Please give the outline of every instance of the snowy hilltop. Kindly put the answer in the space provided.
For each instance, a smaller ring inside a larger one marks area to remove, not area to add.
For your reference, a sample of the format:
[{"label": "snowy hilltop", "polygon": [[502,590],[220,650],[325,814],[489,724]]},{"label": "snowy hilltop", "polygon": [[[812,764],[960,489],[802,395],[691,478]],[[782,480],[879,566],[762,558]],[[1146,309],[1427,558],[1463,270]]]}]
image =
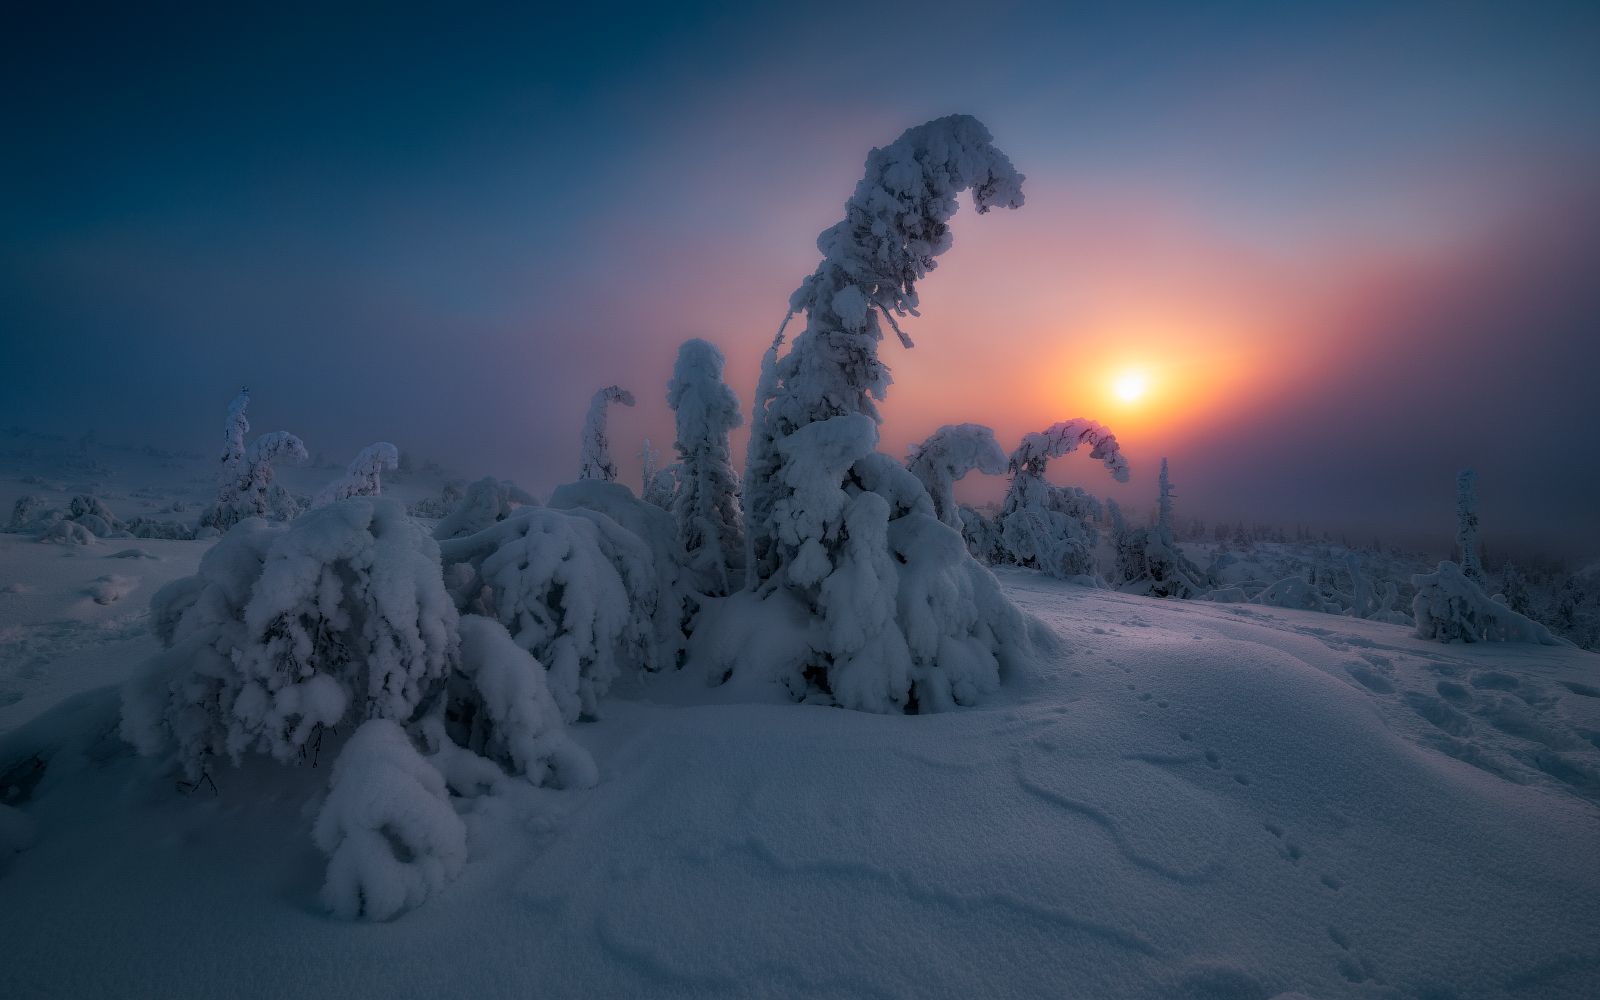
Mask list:
[{"label": "snowy hilltop", "polygon": [[[219,458],[8,435],[14,471],[0,485],[13,514],[0,538],[0,827],[0,996],[160,996],[449,995],[1336,998],[1586,997],[1600,973],[1600,658],[1568,639],[1596,620],[1594,590],[1483,566],[1474,473],[1459,477],[1453,561],[1184,522],[1173,467],[1154,455],[1151,518],[1095,495],[1096,481],[1129,482],[1136,466],[1111,428],[1088,416],[1063,419],[1004,448],[989,426],[948,423],[898,459],[878,449],[890,369],[879,349],[919,308],[919,286],[950,247],[960,197],[976,212],[1022,207],[1024,179],[977,119],[955,114],[913,128],[874,151],[763,359],[754,398],[741,404],[718,345],[690,338],[657,388],[674,415],[671,465],[645,440],[638,493],[618,479],[611,405],[635,406],[634,391],[609,384],[592,395],[567,483],[538,496],[492,474],[470,483],[383,441],[329,463],[286,430],[249,439],[248,390],[226,405]],[[1007,477],[1004,501],[984,510],[960,502],[957,483],[981,475]],[[1087,486],[1051,481],[1094,464]],[[742,471],[731,435],[749,428]]]}]

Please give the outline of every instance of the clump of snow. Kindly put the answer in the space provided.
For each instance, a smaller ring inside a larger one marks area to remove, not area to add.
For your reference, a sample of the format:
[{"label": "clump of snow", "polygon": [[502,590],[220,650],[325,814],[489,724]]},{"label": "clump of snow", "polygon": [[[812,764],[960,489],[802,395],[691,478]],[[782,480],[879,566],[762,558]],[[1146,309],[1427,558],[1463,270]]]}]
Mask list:
[{"label": "clump of snow", "polygon": [[113,574],[109,574],[100,577],[93,581],[87,591],[88,595],[99,605],[109,605],[118,601],[134,590],[139,582],[137,578]]},{"label": "clump of snow", "polygon": [[538,505],[537,500],[509,481],[498,481],[491,477],[485,477],[468,486],[458,506],[435,526],[434,537],[441,541],[475,534],[510,516],[521,507]]},{"label": "clump of snow", "polygon": [[353,459],[344,476],[327,486],[318,495],[314,505],[322,506],[355,496],[376,496],[382,494],[381,473],[383,469],[398,470],[400,462],[399,450],[389,442],[379,442],[366,447]]},{"label": "clump of snow", "polygon": [[1416,575],[1412,581],[1418,590],[1413,605],[1417,637],[1445,642],[1520,642],[1552,645],[1558,642],[1545,626],[1513,611],[1505,605],[1492,599],[1452,561],[1442,561],[1434,573]]},{"label": "clump of snow", "polygon": [[743,423],[737,396],[723,380],[724,357],[719,349],[705,340],[691,339],[680,346],[666,400],[675,413],[679,484],[671,509],[695,588],[703,594],[724,595],[743,584],[744,541],[738,479],[730,461],[729,432]]},{"label": "clump of snow", "polygon": [[53,523],[39,536],[38,541],[48,543],[72,546],[86,546],[96,544],[96,536],[86,527],[76,522],[68,520],[60,520]]},{"label": "clump of snow", "polygon": [[629,407],[635,406],[633,394],[613,384],[598,390],[592,398],[582,432],[581,447],[580,479],[613,482],[617,479],[617,469],[610,455],[607,425],[608,406],[612,403],[617,402]]},{"label": "clump of snow", "polygon": [[332,913],[346,919],[388,920],[424,901],[461,873],[467,858],[466,827],[450,804],[443,777],[414,747],[400,726],[389,719],[372,718],[363,723],[345,745],[332,771],[328,796],[314,823],[313,839],[330,860],[320,898]]},{"label": "clump of snow", "polygon": [[1114,435],[1102,424],[1081,418],[1058,423],[1043,431],[1027,434],[1010,457],[1011,483],[1003,503],[999,519],[1001,538],[1006,560],[1064,579],[1093,576],[1096,571],[1097,522],[1102,511],[1098,500],[1080,488],[1054,486],[1044,478],[1048,462],[1089,445],[1091,458],[1100,461],[1117,482],[1127,482],[1130,470]]},{"label": "clump of snow", "polygon": [[906,465],[928,492],[935,515],[945,524],[959,531],[963,529],[963,520],[954,495],[954,484],[970,472],[977,471],[990,475],[999,475],[1007,470],[1008,458],[996,440],[992,429],[974,422],[957,425],[944,425],[922,442],[909,448]]}]

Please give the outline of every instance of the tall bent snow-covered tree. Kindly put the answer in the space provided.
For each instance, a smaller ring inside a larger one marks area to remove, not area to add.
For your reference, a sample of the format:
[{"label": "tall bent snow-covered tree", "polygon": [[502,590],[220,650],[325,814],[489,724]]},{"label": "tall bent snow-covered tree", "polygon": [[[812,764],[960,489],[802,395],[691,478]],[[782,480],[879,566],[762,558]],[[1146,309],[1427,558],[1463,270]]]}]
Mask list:
[{"label": "tall bent snow-covered tree", "polygon": [[940,520],[958,531],[962,530],[962,519],[954,495],[954,484],[974,469],[989,475],[999,475],[1007,470],[1007,456],[995,439],[993,429],[974,423],[942,426],[920,444],[912,446],[908,453],[907,467],[927,489],[936,515]]},{"label": "tall bent snow-covered tree", "polygon": [[939,521],[923,485],[900,464],[877,452],[879,412],[891,378],[877,352],[885,323],[910,347],[895,317],[917,314],[916,286],[953,242],[949,225],[959,192],[968,191],[977,213],[1023,204],[1022,178],[979,121],[957,114],[909,129],[890,145],[872,151],[842,220],[818,237],[823,260],[790,297],[790,316],[804,311],[806,326],[781,358],[783,328],[764,359],[756,397],[745,480],[750,584],[758,597],[804,613],[807,645],[783,679],[793,694],[869,711],[927,711],[971,703],[998,684],[1001,668],[1021,655],[1028,641],[1025,620],[1000,592],[992,575],[969,555],[958,533]]},{"label": "tall bent snow-covered tree", "polygon": [[607,426],[608,406],[615,401],[631,408],[636,403],[632,394],[616,385],[611,385],[598,390],[591,400],[582,434],[582,447],[580,479],[615,482],[618,472],[610,456]]},{"label": "tall bent snow-covered tree", "polygon": [[729,432],[743,423],[737,396],[723,380],[724,356],[716,346],[702,339],[691,339],[681,345],[667,393],[667,401],[675,414],[680,483],[671,508],[692,575],[701,593],[723,596],[742,584],[744,545],[738,479],[731,464]]},{"label": "tall bent snow-covered tree", "polygon": [[1002,544],[1009,560],[1062,578],[1094,573],[1094,550],[1098,536],[1093,523],[1099,508],[1098,502],[1079,488],[1053,486],[1044,477],[1049,461],[1072,453],[1087,444],[1092,458],[1100,461],[1117,482],[1127,482],[1130,470],[1113,433],[1093,420],[1077,418],[1025,436],[1008,463],[1013,477],[1000,513]]},{"label": "tall bent snow-covered tree", "polygon": [[1456,542],[1460,555],[1460,569],[1463,575],[1481,584],[1484,578],[1479,551],[1478,533],[1479,529],[1478,500],[1476,485],[1477,473],[1470,468],[1459,472],[1457,479],[1456,502],[1457,532]]}]

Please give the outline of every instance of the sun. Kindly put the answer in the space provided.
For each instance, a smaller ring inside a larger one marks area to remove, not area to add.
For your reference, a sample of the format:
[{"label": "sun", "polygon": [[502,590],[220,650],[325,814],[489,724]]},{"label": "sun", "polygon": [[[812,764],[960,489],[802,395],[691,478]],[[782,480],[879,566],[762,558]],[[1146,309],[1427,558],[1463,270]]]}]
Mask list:
[{"label": "sun", "polygon": [[1130,371],[1124,373],[1117,378],[1114,384],[1115,394],[1122,400],[1126,402],[1134,402],[1140,399],[1146,392],[1148,388],[1148,380],[1142,372]]}]

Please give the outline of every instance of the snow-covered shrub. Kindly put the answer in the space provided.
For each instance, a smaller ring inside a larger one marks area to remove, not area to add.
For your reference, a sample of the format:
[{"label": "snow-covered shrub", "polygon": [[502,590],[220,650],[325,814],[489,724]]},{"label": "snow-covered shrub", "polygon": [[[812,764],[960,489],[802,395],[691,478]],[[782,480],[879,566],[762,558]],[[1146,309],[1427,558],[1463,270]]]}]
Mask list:
[{"label": "snow-covered shrub", "polygon": [[1532,617],[1533,604],[1528,579],[1516,565],[1508,560],[1501,571],[1499,585],[1499,593],[1507,606],[1513,611],[1528,617]]},{"label": "snow-covered shrub", "polygon": [[389,442],[378,442],[363,449],[350,464],[344,476],[327,486],[319,493],[314,505],[322,506],[355,496],[376,496],[381,494],[381,473],[383,469],[398,469],[400,458],[398,449]]},{"label": "snow-covered shrub", "polygon": [[442,583],[437,543],[392,500],[354,498],[315,511],[284,528],[249,519],[227,533],[202,559],[198,576],[164,586],[151,601],[157,635],[167,647],[125,694],[123,734],[146,754],[171,750],[191,781],[196,780],[212,759],[259,751],[282,761],[294,759],[323,730],[351,717],[408,720],[449,671],[456,654],[456,610]]},{"label": "snow-covered shrub", "polygon": [[635,406],[633,394],[614,385],[599,389],[591,399],[582,433],[580,479],[613,482],[617,479],[617,470],[610,456],[607,426],[608,406],[615,401],[629,407]]},{"label": "snow-covered shrub", "polygon": [[491,477],[485,477],[468,486],[458,506],[437,524],[432,534],[440,541],[473,535],[510,516],[521,507],[538,505],[537,500],[509,481],[498,481]]},{"label": "snow-covered shrub", "polygon": [[1021,177],[977,120],[958,114],[909,129],[892,144],[869,153],[865,175],[846,204],[846,218],[818,237],[823,260],[790,298],[790,313],[805,312],[807,326],[781,358],[782,328],[768,351],[758,385],[745,481],[750,585],[760,594],[805,611],[811,622],[811,650],[799,673],[786,678],[799,696],[827,698],[842,706],[879,712],[936,709],[970,702],[998,684],[1001,666],[1027,646],[1028,632],[1020,613],[1001,596],[992,575],[968,554],[958,534],[935,516],[925,488],[903,466],[877,451],[880,402],[891,379],[877,352],[884,321],[910,347],[894,318],[915,313],[917,283],[951,244],[949,224],[959,191],[970,191],[976,211],[1021,206]]},{"label": "snow-covered shrub", "polygon": [[1558,642],[1546,627],[1493,600],[1453,562],[1442,561],[1434,573],[1414,576],[1412,581],[1418,590],[1413,605],[1417,637],[1443,642],[1520,642],[1553,645]]},{"label": "snow-covered shrub", "polygon": [[724,358],[720,350],[706,340],[692,339],[680,346],[666,400],[674,411],[680,484],[671,508],[696,590],[707,595],[724,595],[743,584],[744,544],[738,482],[730,461],[729,432],[743,423],[736,394],[723,380]]},{"label": "snow-covered shrub", "polygon": [[1478,499],[1476,487],[1476,472],[1470,468],[1460,472],[1457,477],[1456,506],[1457,527],[1456,544],[1460,557],[1459,567],[1463,575],[1476,582],[1482,582],[1484,575],[1480,559],[1478,535],[1479,531]]},{"label": "snow-covered shrub", "polygon": [[388,920],[426,900],[462,871],[467,858],[466,826],[451,806],[442,775],[417,751],[402,728],[390,719],[372,718],[363,723],[345,745],[331,772],[329,793],[312,829],[315,843],[330,859],[320,898],[333,913],[346,919]]},{"label": "snow-covered shrub", "polygon": [[461,610],[495,619],[507,629],[514,641],[547,669],[549,692],[567,722],[596,714],[598,701],[625,666],[655,667],[655,614],[659,599],[659,585],[649,545],[609,517],[593,510],[528,507],[476,534],[440,543],[451,590]]},{"label": "snow-covered shrub", "polygon": [[201,516],[200,527],[225,531],[246,517],[271,517],[284,521],[296,516],[305,506],[274,483],[273,463],[284,460],[303,461],[309,457],[303,442],[296,436],[285,431],[269,432],[245,446],[244,437],[250,426],[244,412],[249,402],[248,390],[244,390],[230,403],[216,502]]},{"label": "snow-covered shrub", "polygon": [[1282,579],[1268,587],[1257,596],[1254,603],[1267,606],[1332,614],[1342,614],[1345,608],[1331,596],[1305,578],[1297,576]]},{"label": "snow-covered shrub", "polygon": [[116,536],[122,533],[126,526],[98,497],[88,494],[80,494],[72,498],[67,508],[67,517],[77,523],[82,525],[97,537],[103,538]]},{"label": "snow-covered shrub", "polygon": [[932,502],[934,514],[944,523],[958,530],[962,530],[963,520],[954,496],[954,484],[974,469],[988,475],[998,475],[1007,471],[1007,456],[995,439],[993,429],[974,423],[942,426],[920,444],[909,448],[906,466],[923,484]]},{"label": "snow-covered shrub", "polygon": [[96,537],[93,532],[79,523],[69,520],[60,520],[52,523],[38,538],[39,542],[72,546],[81,545],[92,545],[96,543]]},{"label": "snow-covered shrub", "polygon": [[548,506],[558,510],[584,509],[603,515],[645,543],[650,553],[650,565],[655,577],[654,596],[649,606],[639,609],[652,618],[653,650],[644,665],[648,669],[661,669],[681,665],[686,625],[690,616],[690,586],[686,558],[671,515],[657,507],[638,499],[624,485],[593,480],[581,480],[557,487],[552,493]]},{"label": "snow-covered shrub", "polygon": [[1049,461],[1089,445],[1091,458],[1100,461],[1117,482],[1126,482],[1130,471],[1112,432],[1095,421],[1077,418],[1025,436],[1010,458],[1011,483],[1002,505],[1000,520],[1002,540],[1007,560],[1063,578],[1092,576],[1095,572],[1095,552],[1099,536],[1096,524],[1100,516],[1099,501],[1078,487],[1056,487],[1043,478]]},{"label": "snow-covered shrub", "polygon": [[48,499],[37,495],[24,495],[15,502],[6,530],[12,533],[41,534],[65,517],[64,511],[50,507]]},{"label": "snow-covered shrub", "polygon": [[408,512],[413,516],[437,519],[442,519],[457,509],[466,494],[467,484],[464,479],[451,479],[443,484],[437,496],[425,498],[408,505]]},{"label": "snow-covered shrub", "polygon": [[130,535],[137,538],[176,540],[192,540],[196,533],[192,526],[177,522],[140,517],[135,517],[127,524],[127,530]]},{"label": "snow-covered shrub", "polygon": [[568,737],[562,713],[551,693],[546,670],[529,652],[518,646],[504,626],[493,619],[468,614],[460,619],[461,653],[459,671],[452,681],[446,728],[454,743],[502,766],[508,773],[521,775],[535,785],[550,783],[562,787],[593,787],[599,776],[591,756]]}]

